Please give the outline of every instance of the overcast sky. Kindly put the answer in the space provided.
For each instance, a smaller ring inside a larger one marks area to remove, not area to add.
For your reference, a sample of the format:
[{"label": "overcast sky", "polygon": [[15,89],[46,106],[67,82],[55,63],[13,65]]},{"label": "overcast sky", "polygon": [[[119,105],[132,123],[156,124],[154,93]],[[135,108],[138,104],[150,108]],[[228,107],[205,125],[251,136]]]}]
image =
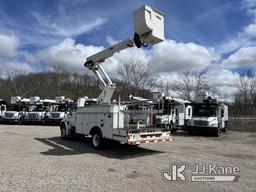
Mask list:
[{"label": "overcast sky", "polygon": [[5,77],[9,71],[22,72],[35,72],[48,70],[57,65],[62,65],[71,72],[87,71],[83,66],[86,57],[116,42],[128,38],[134,34],[132,12],[143,4],[147,4],[161,10],[165,15],[165,41],[147,50],[134,48],[123,51],[107,61],[105,67],[111,74],[115,74],[120,62],[135,58],[143,59],[160,78],[174,82],[178,72],[186,70],[204,70],[210,74],[209,82],[224,94],[232,95],[235,90],[232,85],[237,77],[244,71],[250,69],[256,69],[256,0],[150,0],[146,1],[108,0],[95,1],[91,0],[39,0],[35,1],[23,0],[0,0],[0,76]]}]

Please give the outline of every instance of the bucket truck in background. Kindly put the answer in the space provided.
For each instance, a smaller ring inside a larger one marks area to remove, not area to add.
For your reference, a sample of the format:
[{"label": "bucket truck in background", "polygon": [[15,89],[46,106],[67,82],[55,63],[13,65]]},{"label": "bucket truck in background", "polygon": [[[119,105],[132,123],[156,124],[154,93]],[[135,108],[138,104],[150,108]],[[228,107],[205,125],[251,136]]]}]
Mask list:
[{"label": "bucket truck in background", "polygon": [[2,114],[1,121],[4,123],[16,123],[21,124],[23,116],[24,116],[25,112],[27,109],[29,101],[29,99],[20,97],[21,96],[12,96],[11,99],[11,101],[9,105],[7,105],[7,107],[6,111]]},{"label": "bucket truck in background", "polygon": [[78,107],[77,111],[65,117],[61,122],[60,128],[61,136],[64,139],[72,137],[77,134],[86,136],[88,135],[92,136],[92,144],[94,148],[98,149],[102,148],[106,139],[113,140],[133,145],[137,145],[141,143],[153,143],[161,141],[167,141],[171,140],[170,131],[164,128],[156,126],[156,116],[151,110],[141,110],[139,114],[138,114],[137,110],[127,110],[127,106],[120,101],[117,103],[110,102],[116,86],[109,77],[102,67],[102,63],[107,59],[111,57],[116,53],[128,48],[136,46],[138,48],[147,46],[149,44],[153,45],[162,42],[164,39],[164,14],[156,9],[147,6],[143,6],[134,12],[134,23],[135,33],[133,37],[120,42],[113,46],[91,56],[86,58],[84,66],[93,72],[98,78],[101,81],[103,89],[97,99],[96,103],[86,106]]},{"label": "bucket truck in background", "polygon": [[155,109],[159,108],[158,109],[156,117],[158,126],[165,127],[169,128],[171,132],[174,132],[180,129],[184,131],[187,121],[192,118],[192,106],[188,105],[190,102],[186,100],[171,97],[167,96],[163,96],[162,98],[158,99],[158,100],[155,105],[156,105]]},{"label": "bucket truck in background", "polygon": [[195,95],[194,101],[189,105],[191,105],[193,109],[192,113],[192,117],[187,123],[187,129],[189,133],[189,134],[193,134],[195,132],[210,132],[215,136],[219,136],[219,135],[221,131],[226,132],[228,128],[228,106],[224,104],[224,101],[215,97],[211,96],[207,93],[207,92],[203,91],[201,92],[197,92]]},{"label": "bucket truck in background", "polygon": [[32,96],[34,97],[30,97],[29,105],[29,109],[24,116],[22,120],[23,123],[33,123],[44,124],[46,115],[49,115],[51,109],[51,105],[55,104],[55,100],[46,99],[40,100],[40,97],[36,96]]},{"label": "bucket truck in background", "polygon": [[73,100],[66,98],[64,97],[66,96],[57,96],[59,97],[55,97],[55,103],[52,104],[50,108],[50,112],[46,113],[45,119],[44,123],[46,124],[55,125],[60,125],[61,120],[70,112],[71,106],[74,102]]}]

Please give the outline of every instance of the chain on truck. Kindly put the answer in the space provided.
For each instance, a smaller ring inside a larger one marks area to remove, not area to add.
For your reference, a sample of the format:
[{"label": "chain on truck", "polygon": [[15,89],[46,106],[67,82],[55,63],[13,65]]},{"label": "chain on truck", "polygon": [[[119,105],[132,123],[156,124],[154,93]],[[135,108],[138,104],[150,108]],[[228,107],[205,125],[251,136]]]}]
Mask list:
[{"label": "chain on truck", "polygon": [[123,104],[119,101],[118,103],[111,102],[111,99],[116,86],[111,80],[103,68],[102,63],[107,59],[111,57],[116,53],[122,50],[136,46],[138,48],[144,47],[149,44],[153,45],[162,42],[164,39],[164,14],[158,10],[145,5],[134,12],[134,26],[135,32],[134,36],[118,43],[113,46],[95,54],[87,58],[84,66],[93,72],[100,81],[102,85],[102,91],[94,103],[92,102],[86,102],[84,106],[78,106],[76,111],[65,117],[62,121],[60,126],[61,136],[64,139],[72,137],[78,134],[87,136],[88,135],[92,135],[92,144],[94,148],[99,149],[103,147],[105,139],[113,140],[128,144],[135,145],[143,143],[153,143],[161,141],[167,141],[171,140],[170,130],[156,126],[156,115],[149,110],[133,111],[135,110],[128,110],[127,106]]}]

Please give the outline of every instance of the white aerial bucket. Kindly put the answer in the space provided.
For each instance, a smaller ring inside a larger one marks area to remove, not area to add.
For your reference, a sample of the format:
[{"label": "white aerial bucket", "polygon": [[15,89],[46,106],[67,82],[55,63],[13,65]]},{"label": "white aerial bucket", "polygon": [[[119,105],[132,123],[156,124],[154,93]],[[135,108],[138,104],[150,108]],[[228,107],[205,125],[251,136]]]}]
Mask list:
[{"label": "white aerial bucket", "polygon": [[145,5],[134,11],[134,28],[136,33],[140,36],[143,41],[153,45],[154,44],[161,42],[165,39],[164,36],[164,14],[160,11],[154,8],[152,8],[146,5]]},{"label": "white aerial bucket", "polygon": [[40,97],[36,96],[32,96],[34,97],[30,97],[30,104],[34,104],[39,101],[40,101]]},{"label": "white aerial bucket", "polygon": [[11,104],[15,104],[22,99],[21,98],[20,96],[12,96],[11,99]]},{"label": "white aerial bucket", "polygon": [[59,104],[65,100],[65,96],[59,96],[55,97],[55,102]]}]

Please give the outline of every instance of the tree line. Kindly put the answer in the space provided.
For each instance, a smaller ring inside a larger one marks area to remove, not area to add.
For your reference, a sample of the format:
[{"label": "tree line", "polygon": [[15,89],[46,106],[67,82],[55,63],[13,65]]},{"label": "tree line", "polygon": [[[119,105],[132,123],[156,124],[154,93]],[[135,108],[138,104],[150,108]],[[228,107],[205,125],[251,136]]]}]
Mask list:
[{"label": "tree line", "polygon": [[[187,100],[191,100],[194,92],[202,90],[208,91],[217,95],[221,95],[215,88],[210,86],[207,72],[190,71],[180,72],[176,80],[170,81],[163,81],[152,72],[145,62],[138,59],[132,59],[127,62],[121,64],[117,72],[119,77],[113,80],[116,84],[116,90],[112,99],[117,99],[120,97],[124,100],[128,99],[130,95],[152,98],[152,91],[157,91],[165,93],[165,95],[169,95],[174,92],[177,97]],[[62,95],[72,99],[76,99],[82,96],[97,97],[100,92],[100,82],[93,76],[86,74],[71,73],[67,71],[61,66],[57,66],[51,71],[35,73],[21,74],[9,74],[8,78],[0,79],[0,98],[9,101],[11,96],[21,96],[23,97],[38,96],[42,98],[54,98],[55,96]],[[236,87],[237,91],[234,96],[234,102],[228,103],[230,110],[229,112],[231,116],[243,116],[256,115],[256,73],[250,70],[240,76],[234,83],[234,87]]]}]

